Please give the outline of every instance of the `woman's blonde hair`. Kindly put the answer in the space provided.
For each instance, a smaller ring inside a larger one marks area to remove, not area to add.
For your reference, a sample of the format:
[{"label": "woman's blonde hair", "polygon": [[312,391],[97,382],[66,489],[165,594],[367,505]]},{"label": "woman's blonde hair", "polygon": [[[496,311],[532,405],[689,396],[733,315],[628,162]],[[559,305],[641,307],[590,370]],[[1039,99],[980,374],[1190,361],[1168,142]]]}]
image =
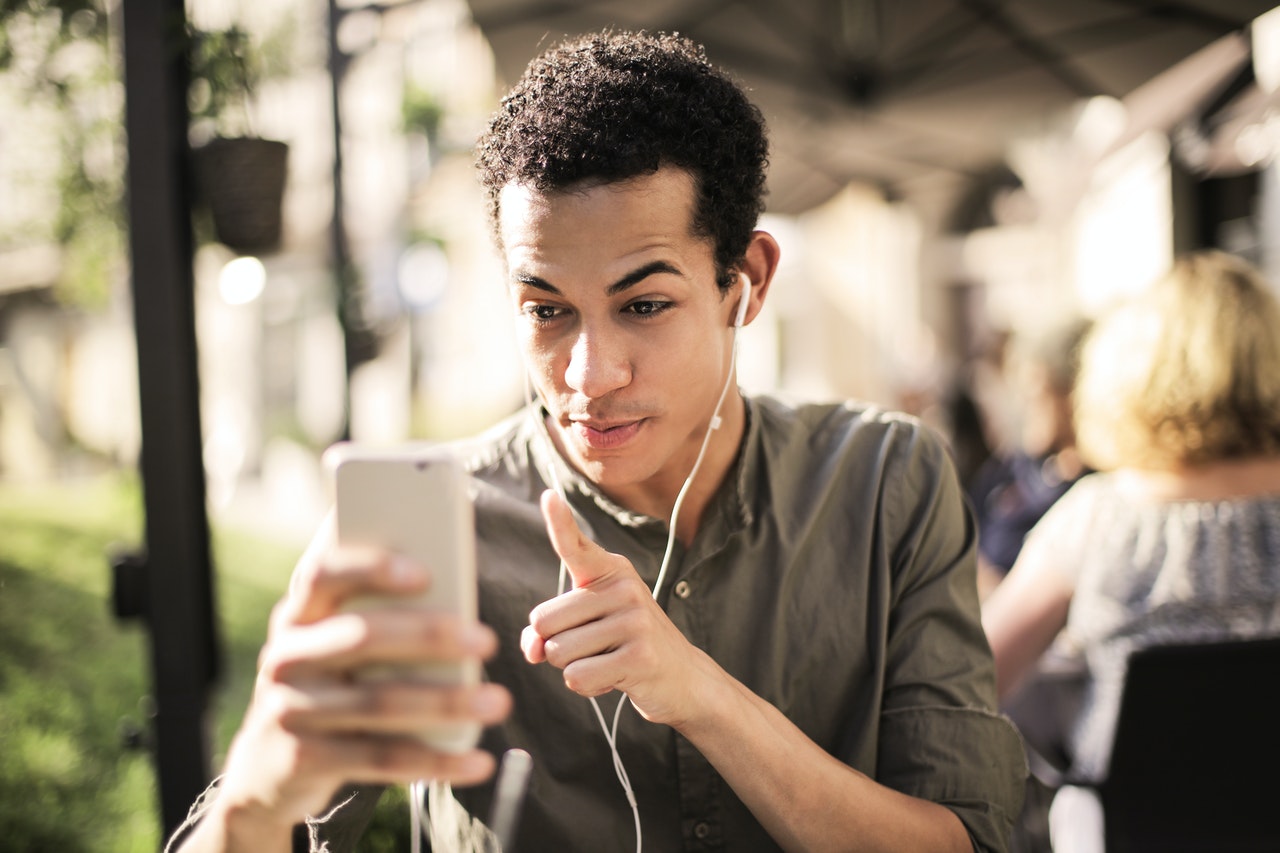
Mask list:
[{"label": "woman's blonde hair", "polygon": [[1102,318],[1085,341],[1075,399],[1078,445],[1087,462],[1102,470],[1127,467],[1171,469],[1223,459],[1280,453],[1280,302],[1255,269],[1242,260],[1218,251],[1203,251],[1181,257],[1167,275],[1143,293]]}]

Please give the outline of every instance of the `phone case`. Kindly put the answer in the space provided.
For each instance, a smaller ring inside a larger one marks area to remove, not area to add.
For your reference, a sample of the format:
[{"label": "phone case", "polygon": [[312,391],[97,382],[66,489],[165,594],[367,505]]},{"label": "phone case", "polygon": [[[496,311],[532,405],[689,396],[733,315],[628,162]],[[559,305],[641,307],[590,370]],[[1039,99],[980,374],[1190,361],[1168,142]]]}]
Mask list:
[{"label": "phone case", "polygon": [[[341,443],[326,450],[325,461],[334,488],[337,543],[346,546],[375,546],[406,555],[423,565],[431,574],[431,585],[414,604],[457,614],[465,619],[477,619],[474,513],[467,489],[467,474],[457,459],[438,447],[410,446],[395,448],[366,448],[354,443]],[[443,684],[477,684],[480,674],[478,661],[462,664],[382,665],[365,669],[359,677],[369,679],[406,679]],[[438,750],[458,752],[473,748],[481,733],[478,723],[435,727],[420,734],[424,741]],[[355,598],[346,606],[357,609],[381,603],[377,597]]]}]

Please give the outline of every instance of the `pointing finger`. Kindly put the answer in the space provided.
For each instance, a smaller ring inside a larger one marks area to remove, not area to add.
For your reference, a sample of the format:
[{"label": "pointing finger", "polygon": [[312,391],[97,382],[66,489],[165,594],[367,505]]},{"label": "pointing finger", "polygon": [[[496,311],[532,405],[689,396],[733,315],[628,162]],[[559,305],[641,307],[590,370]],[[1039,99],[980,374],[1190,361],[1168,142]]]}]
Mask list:
[{"label": "pointing finger", "polygon": [[554,549],[566,566],[573,580],[573,588],[585,587],[605,577],[616,569],[616,561],[609,559],[611,555],[583,533],[564,498],[551,489],[541,495],[541,506],[549,536]]}]

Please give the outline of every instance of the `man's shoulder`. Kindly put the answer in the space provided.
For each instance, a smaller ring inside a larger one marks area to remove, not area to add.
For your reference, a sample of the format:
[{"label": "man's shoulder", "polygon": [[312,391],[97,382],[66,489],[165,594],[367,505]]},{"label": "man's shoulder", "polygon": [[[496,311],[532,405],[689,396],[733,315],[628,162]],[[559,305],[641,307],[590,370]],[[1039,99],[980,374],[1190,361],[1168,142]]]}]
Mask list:
[{"label": "man's shoulder", "polygon": [[782,395],[755,395],[750,398],[753,415],[758,418],[762,440],[769,445],[804,444],[812,450],[831,450],[851,443],[876,445],[890,442],[911,444],[922,440],[928,443],[937,436],[915,416],[858,400],[826,401],[796,401]]},{"label": "man's shoulder", "polygon": [[856,496],[856,500],[884,500],[895,505],[911,505],[944,481],[955,479],[950,454],[940,434],[912,415],[857,401],[794,403],[773,397],[754,398],[752,407],[756,436],[748,450],[777,494],[788,494],[795,500],[827,490],[832,494]]},{"label": "man's shoulder", "polygon": [[531,419],[527,410],[519,409],[478,434],[448,441],[447,446],[473,477],[484,480],[506,473],[510,474],[526,471],[530,463],[530,451]]}]

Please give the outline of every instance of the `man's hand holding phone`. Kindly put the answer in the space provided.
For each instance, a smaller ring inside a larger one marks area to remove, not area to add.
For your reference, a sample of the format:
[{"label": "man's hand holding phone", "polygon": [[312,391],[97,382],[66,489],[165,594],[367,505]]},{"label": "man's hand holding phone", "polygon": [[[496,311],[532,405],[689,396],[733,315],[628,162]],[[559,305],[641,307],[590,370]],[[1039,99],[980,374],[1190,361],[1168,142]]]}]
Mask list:
[{"label": "man's hand holding phone", "polygon": [[[219,793],[183,850],[289,850],[292,827],[306,816],[323,814],[335,793],[346,783],[399,784],[430,778],[466,785],[481,782],[494,772],[494,757],[473,747],[480,728],[501,721],[510,712],[511,698],[505,688],[471,678],[437,679],[418,677],[422,672],[474,673],[497,648],[497,637],[471,614],[437,606],[430,592],[439,585],[440,570],[387,548],[338,543],[336,517],[328,518],[297,565],[288,592],[273,610],[267,641],[262,650],[253,699],[230,749]],[[431,733],[446,733],[433,744]]]}]

